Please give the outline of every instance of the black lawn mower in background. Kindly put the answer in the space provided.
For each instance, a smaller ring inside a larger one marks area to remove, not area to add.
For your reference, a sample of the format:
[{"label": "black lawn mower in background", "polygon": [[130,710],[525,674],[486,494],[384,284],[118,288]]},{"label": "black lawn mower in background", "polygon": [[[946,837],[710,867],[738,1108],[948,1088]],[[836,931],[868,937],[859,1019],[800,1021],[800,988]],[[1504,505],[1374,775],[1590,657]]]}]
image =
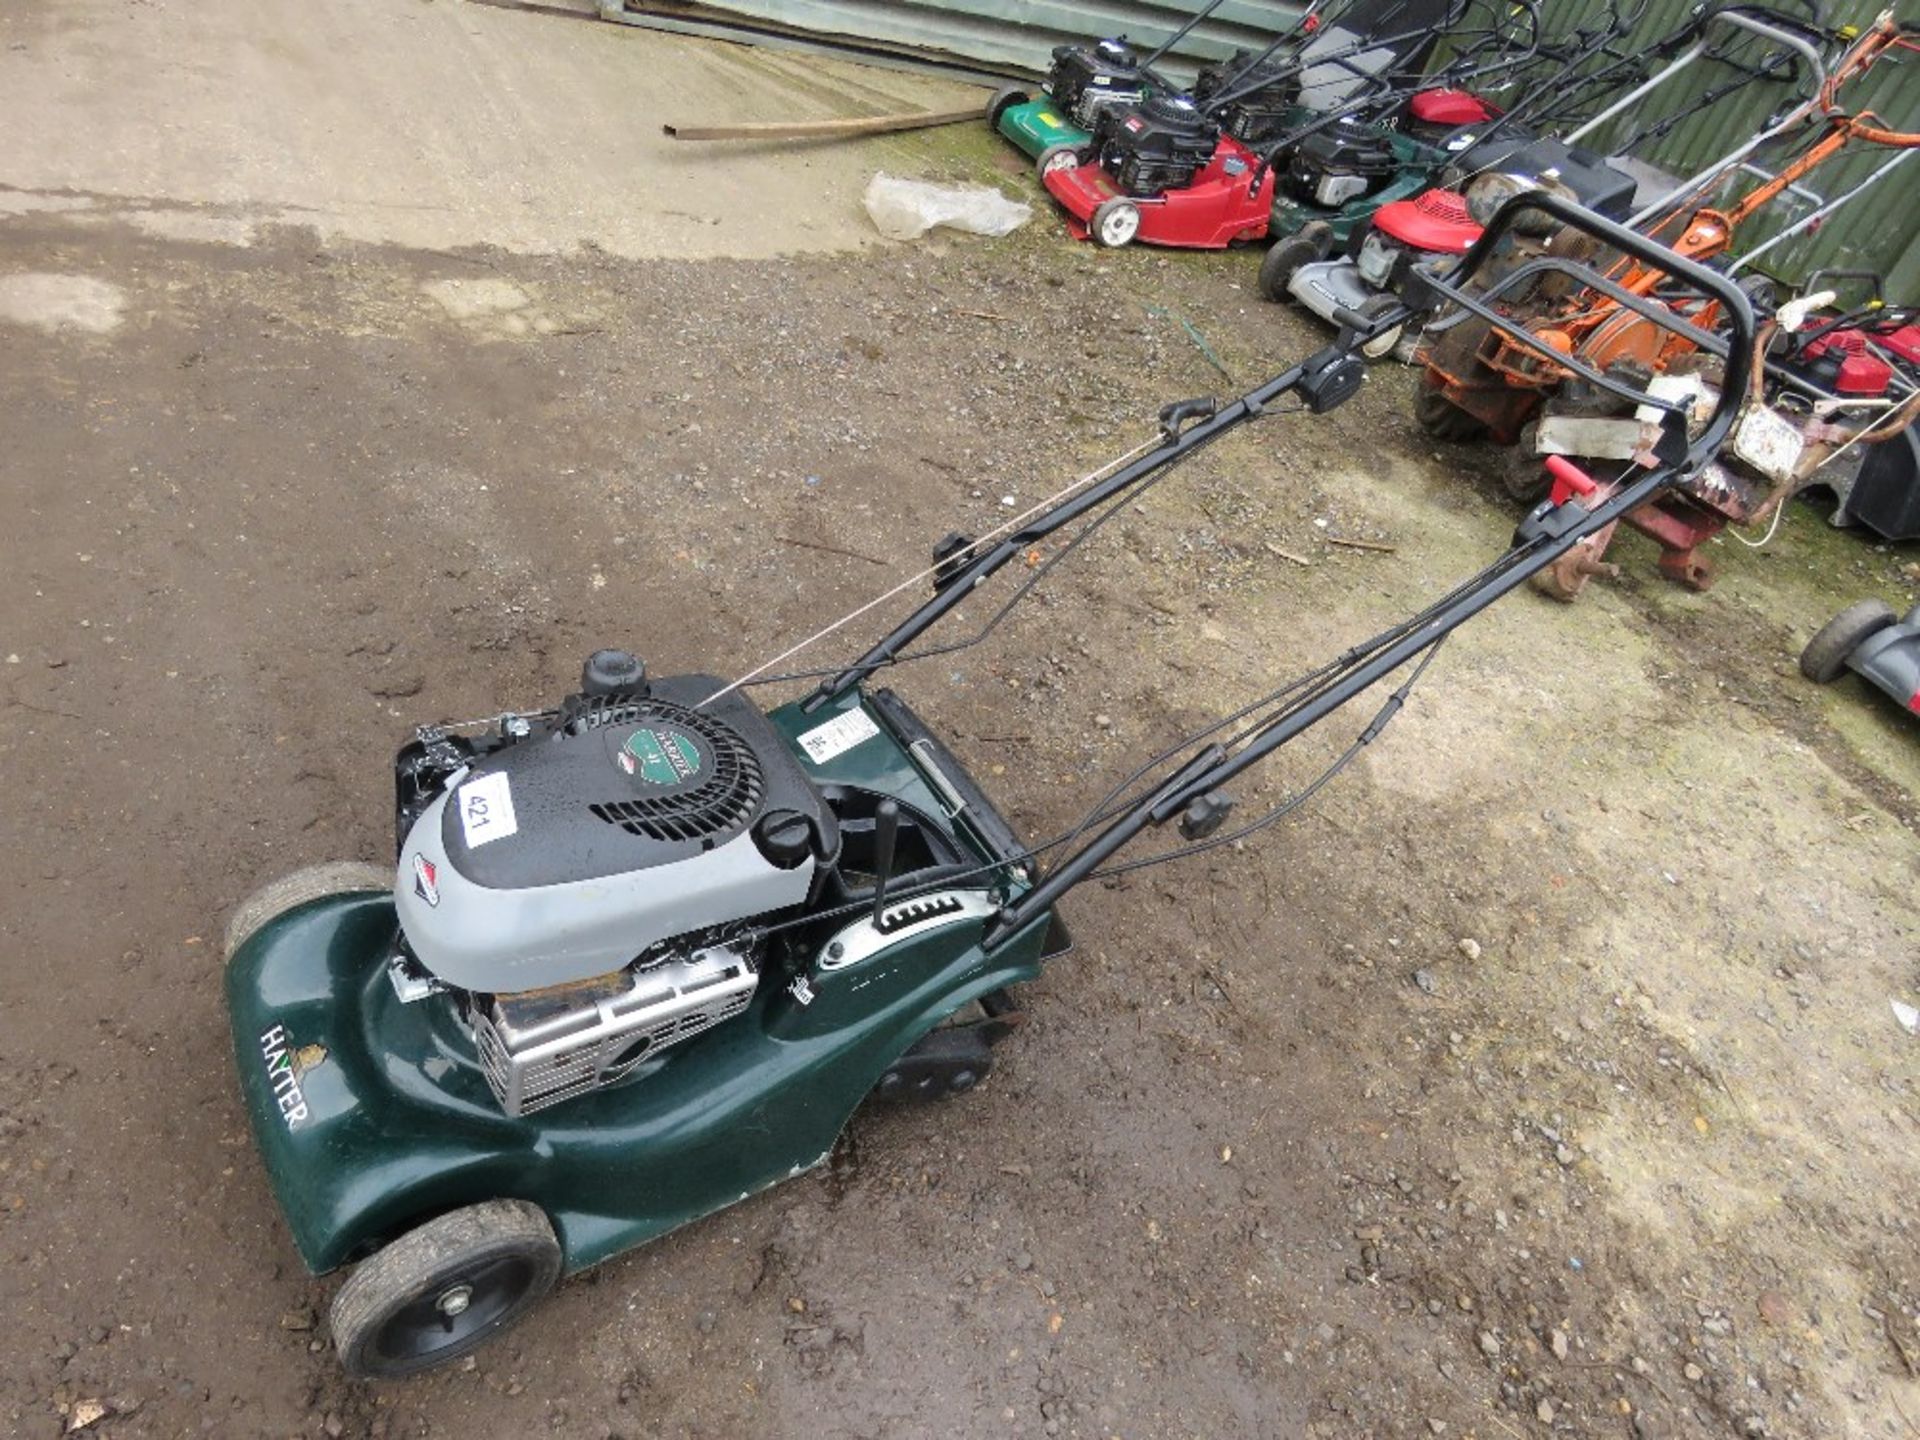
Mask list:
[{"label": "black lawn mower in background", "polygon": [[[1669,275],[1730,316],[1726,396],[1743,395],[1754,337],[1746,296],[1723,277],[1553,197],[1526,195],[1504,205],[1458,268],[1413,284],[1399,312],[1368,323],[1347,315],[1337,340],[1231,402],[1202,396],[1166,406],[1155,435],[985,535],[941,540],[928,569],[729,683],[711,675],[656,677],[622,651],[591,656],[575,694],[476,723],[421,725],[395,758],[395,852],[381,864],[318,866],[273,883],[239,906],[228,924],[227,992],[241,1086],[265,1168],[302,1257],[316,1272],[354,1265],[331,1305],[331,1338],[353,1374],[410,1375],[465,1354],[521,1317],[559,1279],[820,1165],[863,1100],[948,1098],[978,1085],[1019,1017],[1017,989],[1067,948],[1058,907],[1080,883],[1217,849],[1271,827],[1305,802],[1386,729],[1451,632],[1716,453],[1734,421],[1732,398],[1692,430],[1680,410],[1597,372],[1587,376],[1664,416],[1649,467],[1604,495],[1572,485],[1524,518],[1506,552],[1410,616],[1145,757],[1068,828],[1036,844],[1021,840],[959,758],[899,695],[871,683],[882,670],[975,645],[1061,561],[1191,456],[1253,421],[1325,414],[1359,391],[1371,332],[1446,302],[1495,322],[1511,286],[1555,272],[1578,284],[1598,278],[1571,260],[1545,256],[1517,275],[1469,285],[1508,227],[1535,209]],[[1358,701],[1372,711],[1331,766],[1263,814],[1242,819],[1230,788],[1253,768]],[[799,653],[911,591],[925,597],[876,643],[836,665],[776,673]],[[936,623],[985,604],[994,578],[1070,530],[969,638],[921,647]],[[787,703],[763,709],[751,688],[810,684]],[[1672,309],[1641,301],[1649,324],[1678,324]],[[1150,832],[1170,842],[1146,855],[1124,853]]]}]

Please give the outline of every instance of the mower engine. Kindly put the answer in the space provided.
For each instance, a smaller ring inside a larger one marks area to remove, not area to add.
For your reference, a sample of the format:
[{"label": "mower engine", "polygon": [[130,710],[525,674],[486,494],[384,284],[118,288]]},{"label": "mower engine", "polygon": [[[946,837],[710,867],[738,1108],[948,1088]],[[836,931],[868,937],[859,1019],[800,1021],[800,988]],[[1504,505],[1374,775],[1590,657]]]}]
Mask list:
[{"label": "mower engine", "polygon": [[1133,109],[1104,113],[1095,132],[1099,163],[1125,193],[1136,196],[1156,196],[1166,190],[1188,186],[1212,157],[1218,143],[1218,133],[1191,98],[1175,95],[1154,95]]},{"label": "mower engine", "polygon": [[1149,82],[1131,46],[1122,37],[1101,40],[1092,45],[1065,45],[1054,48],[1045,88],[1056,106],[1083,129],[1093,130],[1102,114],[1139,104],[1149,94]]},{"label": "mower engine", "polygon": [[[1209,112],[1216,112],[1221,130],[1255,149],[1285,133],[1299,104],[1298,64],[1262,56],[1242,49],[1229,58],[1202,69],[1195,79],[1194,99]],[[1222,106],[1222,96],[1232,97]]]},{"label": "mower engine", "polygon": [[389,973],[403,1002],[450,993],[470,1030],[484,1072],[504,1112],[516,1116],[622,1080],[645,1058],[741,1013],[756,991],[760,956],[738,937],[746,921],[805,902],[838,849],[837,821],[761,712],[737,692],[705,704],[722,683],[700,675],[649,682],[633,657],[605,651],[590,659],[582,690],[551,713],[507,717],[493,734],[471,740],[428,729],[395,762],[400,859],[395,895],[401,929]]},{"label": "mower engine", "polygon": [[1400,167],[1390,139],[1378,126],[1345,117],[1336,124],[1307,136],[1296,148],[1283,180],[1287,191],[1300,200],[1330,210],[1383,188]]},{"label": "mower engine", "polygon": [[1824,390],[1849,399],[1869,399],[1884,396],[1894,381],[1896,359],[1910,366],[1920,366],[1920,322],[1909,322],[1897,328],[1876,332],[1863,325],[1832,329],[1812,340],[1779,364]]}]

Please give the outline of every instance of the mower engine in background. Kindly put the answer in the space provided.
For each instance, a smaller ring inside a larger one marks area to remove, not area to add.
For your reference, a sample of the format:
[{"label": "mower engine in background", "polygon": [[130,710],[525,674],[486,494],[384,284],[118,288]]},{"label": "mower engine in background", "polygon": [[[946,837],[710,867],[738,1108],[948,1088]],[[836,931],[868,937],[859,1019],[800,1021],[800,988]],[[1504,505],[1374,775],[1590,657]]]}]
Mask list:
[{"label": "mower engine in background", "polygon": [[1042,95],[1036,99],[1019,89],[1004,90],[996,97],[989,112],[992,125],[1020,149],[1043,163],[1050,152],[1078,152],[1092,143],[1092,133],[1102,114],[1140,104],[1157,86],[1125,36],[1084,44],[1055,47]]},{"label": "mower engine in background", "polygon": [[1299,63],[1241,49],[1228,59],[1200,70],[1192,91],[1194,102],[1216,120],[1220,130],[1252,148],[1261,148],[1298,124],[1303,111],[1300,105]]}]

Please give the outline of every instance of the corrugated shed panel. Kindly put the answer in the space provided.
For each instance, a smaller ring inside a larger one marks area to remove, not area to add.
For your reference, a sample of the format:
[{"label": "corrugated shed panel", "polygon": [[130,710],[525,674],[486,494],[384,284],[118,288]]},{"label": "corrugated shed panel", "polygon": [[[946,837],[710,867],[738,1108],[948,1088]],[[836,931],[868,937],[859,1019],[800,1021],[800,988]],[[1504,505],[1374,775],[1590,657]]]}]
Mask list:
[{"label": "corrugated shed panel", "polygon": [[[1887,277],[1889,298],[1920,299],[1920,160],[1907,161],[1810,231],[1765,253],[1757,267],[1791,282],[1820,266],[1876,268]],[[1635,153],[1676,175],[1692,175],[1766,126],[1769,116],[1790,99],[1787,85],[1762,82],[1726,96]],[[1841,97],[1852,109],[1872,108],[1894,129],[1920,130],[1920,55],[1901,62],[1885,59],[1862,81],[1846,87]],[[1701,93],[1701,85],[1715,85],[1728,78],[1726,69],[1704,64],[1691,72],[1698,84],[1681,79],[1587,141],[1602,150],[1632,133],[1647,133]],[[1860,145],[1820,168],[1807,180],[1807,188],[1828,199],[1854,187],[1890,158],[1892,151]],[[1741,228],[1735,254],[1755,248],[1812,210],[1812,203],[1789,196]],[[1637,33],[1655,36],[1680,23],[1692,0],[1654,0]],[[1833,0],[1828,9],[1835,22],[1871,23],[1885,0]],[[1576,7],[1590,14],[1599,11],[1597,0],[1576,0]],[[1771,168],[1786,157],[1763,154],[1756,159]]]},{"label": "corrugated shed panel", "polygon": [[[633,0],[630,10],[694,16],[702,10],[731,13],[752,20],[824,36],[842,36],[957,57],[978,66],[1037,75],[1045,72],[1054,45],[1120,34],[1151,49],[1204,8],[1204,0],[1167,0],[1163,3],[1103,0],[1088,4],[1055,3],[1051,0],[841,0],[734,0],[688,8]],[[1180,42],[1166,68],[1172,78],[1189,79],[1197,62],[1223,57],[1242,47],[1259,48],[1296,21],[1302,6],[1249,0],[1228,0]]]}]

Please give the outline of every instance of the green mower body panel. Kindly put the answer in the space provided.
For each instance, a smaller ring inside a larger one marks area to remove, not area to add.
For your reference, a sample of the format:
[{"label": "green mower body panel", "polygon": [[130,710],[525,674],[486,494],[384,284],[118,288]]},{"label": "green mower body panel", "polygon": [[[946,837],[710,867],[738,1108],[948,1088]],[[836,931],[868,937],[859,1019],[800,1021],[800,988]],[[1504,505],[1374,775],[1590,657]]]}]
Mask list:
[{"label": "green mower body panel", "polygon": [[[619,1083],[516,1118],[502,1112],[479,1065],[472,1036],[448,994],[402,1003],[386,972],[398,926],[390,893],[325,897],[269,920],[229,957],[226,982],[240,1084],[266,1170],[304,1262],[319,1273],[360,1257],[433,1215],[495,1197],[538,1203],[552,1220],[571,1272],[732,1204],[824,1161],[849,1117],[896,1058],[960,1005],[1037,976],[1051,919],[1044,916],[988,953],[981,946],[986,919],[966,916],[896,941],[857,963],[823,968],[829,937],[849,920],[843,916],[801,933],[799,976],[769,961],[747,1011],[652,1057]],[[815,779],[880,791],[942,824],[966,852],[997,860],[950,798],[952,776],[917,762],[895,712],[868,705],[881,732],[821,764],[805,761]],[[867,701],[855,692],[808,716],[791,705],[769,716],[787,740]],[[1009,864],[968,883],[1002,900],[1027,888],[1028,878]]]},{"label": "green mower body panel", "polygon": [[1029,156],[1036,157],[1051,146],[1062,144],[1085,146],[1092,142],[1091,133],[1079,127],[1044,95],[1036,99],[1009,106],[1001,114],[997,123],[998,131]]},{"label": "green mower body panel", "polygon": [[1388,139],[1399,166],[1383,188],[1371,194],[1356,197],[1337,207],[1325,207],[1292,194],[1282,175],[1271,209],[1269,235],[1276,241],[1284,240],[1317,220],[1329,227],[1330,251],[1343,254],[1354,231],[1365,229],[1378,209],[1391,202],[1411,198],[1432,187],[1446,159],[1443,152],[1396,132],[1388,132]]}]

